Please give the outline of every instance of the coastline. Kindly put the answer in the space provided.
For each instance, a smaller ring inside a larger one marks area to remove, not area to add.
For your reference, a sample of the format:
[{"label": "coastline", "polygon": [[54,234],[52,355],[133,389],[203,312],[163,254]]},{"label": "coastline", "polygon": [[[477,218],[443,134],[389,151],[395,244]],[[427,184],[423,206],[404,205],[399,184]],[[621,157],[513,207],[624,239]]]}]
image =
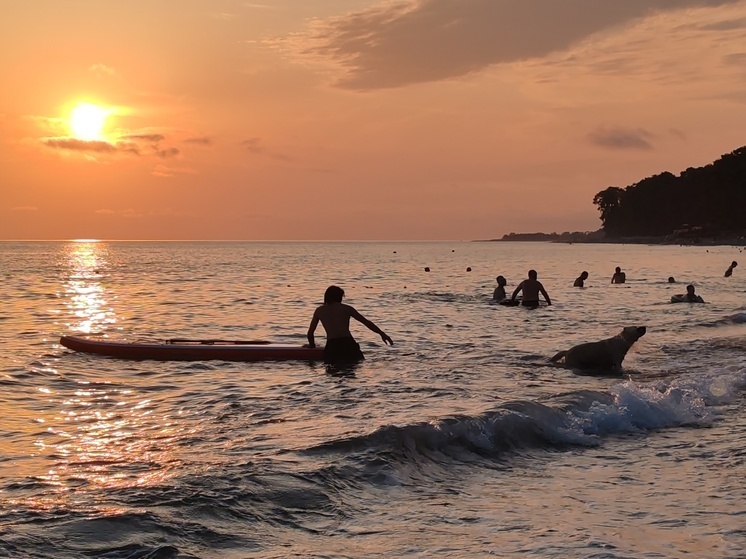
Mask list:
[{"label": "coastline", "polygon": [[746,232],[742,234],[736,234],[690,237],[681,237],[669,235],[663,236],[643,236],[613,237],[599,236],[591,234],[586,235],[582,234],[545,234],[541,233],[531,234],[510,234],[497,239],[476,240],[472,242],[544,242],[574,244],[638,244],[661,245],[698,246],[727,246],[742,247],[746,246]]}]

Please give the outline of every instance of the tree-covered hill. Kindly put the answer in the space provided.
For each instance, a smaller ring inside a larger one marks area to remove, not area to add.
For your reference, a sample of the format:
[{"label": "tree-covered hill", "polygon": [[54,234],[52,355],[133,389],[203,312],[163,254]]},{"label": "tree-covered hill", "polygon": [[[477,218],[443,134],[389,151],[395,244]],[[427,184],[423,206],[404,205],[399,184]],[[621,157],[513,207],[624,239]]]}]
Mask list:
[{"label": "tree-covered hill", "polygon": [[592,202],[600,209],[604,232],[609,237],[664,236],[675,232],[698,231],[704,236],[712,236],[735,233],[743,235],[746,230],[746,145],[703,167],[686,169],[678,177],[667,171],[623,188],[611,186],[596,194]]}]

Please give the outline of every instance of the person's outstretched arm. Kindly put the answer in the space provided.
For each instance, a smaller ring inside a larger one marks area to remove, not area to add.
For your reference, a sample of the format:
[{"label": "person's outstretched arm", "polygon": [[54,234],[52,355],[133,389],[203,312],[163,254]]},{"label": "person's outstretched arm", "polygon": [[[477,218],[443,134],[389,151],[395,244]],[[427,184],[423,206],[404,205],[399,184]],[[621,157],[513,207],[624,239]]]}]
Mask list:
[{"label": "person's outstretched arm", "polygon": [[512,294],[511,299],[511,301],[515,301],[516,298],[518,293],[523,289],[523,281],[522,283],[521,281]]},{"label": "person's outstretched arm", "polygon": [[318,324],[319,319],[315,311],[308,330],[307,335],[308,343],[309,347],[314,348],[315,346],[315,341],[314,334]]},{"label": "person's outstretched arm", "polygon": [[371,321],[366,318],[355,309],[351,307],[350,315],[370,329],[372,331],[380,335],[384,343],[391,345],[393,345],[393,340],[375,324]]}]

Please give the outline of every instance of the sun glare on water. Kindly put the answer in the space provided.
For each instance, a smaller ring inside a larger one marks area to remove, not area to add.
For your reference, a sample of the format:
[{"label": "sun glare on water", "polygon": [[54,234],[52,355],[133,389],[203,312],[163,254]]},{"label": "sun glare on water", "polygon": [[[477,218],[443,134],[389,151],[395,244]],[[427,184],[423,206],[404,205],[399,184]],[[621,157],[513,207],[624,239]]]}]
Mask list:
[{"label": "sun glare on water", "polygon": [[73,137],[80,140],[91,141],[99,141],[104,139],[104,129],[108,112],[105,108],[97,105],[86,103],[78,103],[72,110],[70,114],[69,121],[70,127]]}]

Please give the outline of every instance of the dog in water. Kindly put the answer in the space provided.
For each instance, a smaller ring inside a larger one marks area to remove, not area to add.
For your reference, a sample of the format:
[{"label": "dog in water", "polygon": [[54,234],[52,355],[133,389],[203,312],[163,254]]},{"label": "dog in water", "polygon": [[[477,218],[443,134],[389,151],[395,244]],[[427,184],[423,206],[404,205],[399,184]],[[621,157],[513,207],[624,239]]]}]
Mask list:
[{"label": "dog in water", "polygon": [[646,333],[646,326],[627,326],[618,335],[601,341],[585,343],[575,346],[568,350],[561,351],[551,358],[551,362],[556,363],[564,359],[564,365],[571,368],[588,369],[621,369],[622,362],[628,351],[635,342]]}]

